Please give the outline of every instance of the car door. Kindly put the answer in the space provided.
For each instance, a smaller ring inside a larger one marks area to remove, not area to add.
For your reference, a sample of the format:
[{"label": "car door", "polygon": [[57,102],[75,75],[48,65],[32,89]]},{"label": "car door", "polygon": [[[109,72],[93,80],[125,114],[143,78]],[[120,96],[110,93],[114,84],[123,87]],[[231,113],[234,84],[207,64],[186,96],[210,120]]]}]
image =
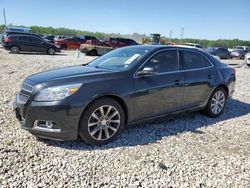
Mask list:
[{"label": "car door", "polygon": [[20,49],[20,51],[24,51],[29,52],[33,50],[33,47],[31,38],[28,36],[18,36],[18,41]]},{"label": "car door", "polygon": [[[184,81],[184,77],[183,73],[178,71],[179,67],[178,58],[178,54],[176,50],[165,50],[158,53],[144,63],[135,74],[134,79],[134,101],[135,115],[135,119],[141,119],[147,117],[163,114],[169,112],[173,112],[182,109],[183,89],[182,84]],[[151,67],[154,71],[154,74],[142,77],[137,75],[141,71],[146,69]]]},{"label": "car door", "polygon": [[44,52],[48,50],[45,48],[45,41],[42,40],[37,37],[33,37],[33,36],[31,37],[32,43],[33,48],[32,51],[37,52]]},{"label": "car door", "polygon": [[211,84],[212,86],[215,81],[216,78],[213,64],[211,64],[207,58],[200,53],[191,51],[184,50],[180,50],[179,53],[181,69],[183,70],[184,76],[184,92],[183,107],[184,109],[189,108],[197,107],[203,105],[204,103],[207,99],[212,89]]}]

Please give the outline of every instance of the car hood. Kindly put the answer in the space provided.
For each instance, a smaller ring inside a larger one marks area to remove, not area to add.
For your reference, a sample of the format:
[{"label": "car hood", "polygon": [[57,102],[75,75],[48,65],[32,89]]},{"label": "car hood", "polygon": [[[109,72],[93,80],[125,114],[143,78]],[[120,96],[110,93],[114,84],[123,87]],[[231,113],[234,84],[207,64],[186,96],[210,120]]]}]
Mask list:
[{"label": "car hood", "polygon": [[47,82],[64,79],[75,77],[80,77],[84,76],[91,75],[101,74],[114,72],[113,70],[103,69],[92,67],[80,65],[76,66],[64,67],[63,68],[55,69],[34,74],[28,77],[27,79],[37,84],[41,84],[42,83]]}]

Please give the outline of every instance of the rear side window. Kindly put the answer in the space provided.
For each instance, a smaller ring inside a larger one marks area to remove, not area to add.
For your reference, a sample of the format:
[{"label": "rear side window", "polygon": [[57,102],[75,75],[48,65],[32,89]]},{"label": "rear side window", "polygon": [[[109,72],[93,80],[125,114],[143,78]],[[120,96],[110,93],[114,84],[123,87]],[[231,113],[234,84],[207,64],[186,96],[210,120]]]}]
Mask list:
[{"label": "rear side window", "polygon": [[184,70],[191,69],[195,69],[208,67],[211,66],[210,62],[202,55],[198,53],[187,51],[180,51],[180,59],[183,71]]},{"label": "rear side window", "polygon": [[167,51],[161,52],[157,54],[153,57],[146,63],[144,67],[149,67],[154,68],[155,71],[159,73],[164,73],[168,72],[177,71],[178,69],[178,60],[177,51],[175,50],[169,50]]},{"label": "rear side window", "polygon": [[20,36],[17,38],[21,41],[30,42],[32,41],[30,37],[24,36]]}]

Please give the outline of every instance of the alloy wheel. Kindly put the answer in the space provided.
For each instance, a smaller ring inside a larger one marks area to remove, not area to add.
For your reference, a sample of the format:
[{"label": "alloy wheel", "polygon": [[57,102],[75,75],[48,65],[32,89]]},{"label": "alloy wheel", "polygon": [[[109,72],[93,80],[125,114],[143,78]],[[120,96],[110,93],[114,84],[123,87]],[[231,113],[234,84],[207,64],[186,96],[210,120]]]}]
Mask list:
[{"label": "alloy wheel", "polygon": [[221,90],[217,90],[219,91],[215,92],[212,98],[211,105],[211,110],[214,114],[218,114],[223,110],[225,103],[225,95]]},{"label": "alloy wheel", "polygon": [[101,106],[95,110],[94,111],[89,118],[88,123],[88,129],[90,136],[96,140],[106,140],[112,137],[117,131],[120,125],[121,121],[121,119],[119,111],[114,107],[110,105],[105,105]]}]

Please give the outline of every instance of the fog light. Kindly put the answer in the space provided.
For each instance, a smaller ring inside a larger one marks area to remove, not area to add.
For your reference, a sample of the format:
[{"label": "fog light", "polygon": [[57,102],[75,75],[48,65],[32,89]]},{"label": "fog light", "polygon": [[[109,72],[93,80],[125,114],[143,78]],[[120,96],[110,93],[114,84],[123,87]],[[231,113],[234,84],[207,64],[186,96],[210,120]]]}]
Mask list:
[{"label": "fog light", "polygon": [[53,128],[53,124],[54,126],[53,122],[49,121],[46,121],[46,124],[45,124],[47,128],[51,128],[49,129]]},{"label": "fog light", "polygon": [[56,123],[52,121],[36,120],[34,124],[34,127],[39,127],[46,128],[50,129],[57,128]]}]

